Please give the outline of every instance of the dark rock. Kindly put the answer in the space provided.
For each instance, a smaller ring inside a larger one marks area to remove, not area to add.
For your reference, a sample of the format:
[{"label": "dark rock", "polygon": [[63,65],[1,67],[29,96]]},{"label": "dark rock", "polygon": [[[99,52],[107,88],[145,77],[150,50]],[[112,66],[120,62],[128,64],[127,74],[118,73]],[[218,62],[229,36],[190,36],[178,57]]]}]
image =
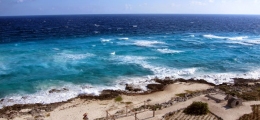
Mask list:
[{"label": "dark rock", "polygon": [[148,84],[146,87],[151,90],[154,91],[160,91],[164,90],[165,86],[166,85],[158,84]]},{"label": "dark rock", "polygon": [[56,93],[68,91],[70,90],[66,88],[61,88],[63,89],[52,89],[48,92],[51,93]]},{"label": "dark rock", "polygon": [[156,79],[155,82],[159,83],[164,85],[173,84],[175,81],[168,79],[163,80],[159,79]]},{"label": "dark rock", "polygon": [[143,90],[138,86],[136,86],[132,84],[126,84],[125,90],[132,91],[136,91],[134,92],[141,91]]}]

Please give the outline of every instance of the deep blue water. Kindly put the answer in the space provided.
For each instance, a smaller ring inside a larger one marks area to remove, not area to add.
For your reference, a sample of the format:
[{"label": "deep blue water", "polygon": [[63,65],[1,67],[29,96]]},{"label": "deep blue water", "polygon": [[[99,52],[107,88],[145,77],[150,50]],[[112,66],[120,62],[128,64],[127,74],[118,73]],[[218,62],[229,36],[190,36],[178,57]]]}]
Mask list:
[{"label": "deep blue water", "polygon": [[[224,82],[231,82],[234,77],[260,79],[260,16],[248,15],[80,15],[76,16],[31,16],[9,17],[0,17],[0,99],[5,98],[4,102],[0,103],[0,108],[4,105],[11,105],[15,103],[36,103],[34,102],[47,103],[61,101],[74,97],[82,93],[98,94],[100,90],[108,88],[113,89],[124,89],[124,83],[134,83],[143,86],[148,83],[150,79],[156,76],[161,77],[169,76],[173,78],[187,78],[204,79],[210,82],[217,84]],[[68,87],[69,91],[58,93],[47,93],[52,88],[60,89]],[[21,99],[22,96],[27,99]]]}]

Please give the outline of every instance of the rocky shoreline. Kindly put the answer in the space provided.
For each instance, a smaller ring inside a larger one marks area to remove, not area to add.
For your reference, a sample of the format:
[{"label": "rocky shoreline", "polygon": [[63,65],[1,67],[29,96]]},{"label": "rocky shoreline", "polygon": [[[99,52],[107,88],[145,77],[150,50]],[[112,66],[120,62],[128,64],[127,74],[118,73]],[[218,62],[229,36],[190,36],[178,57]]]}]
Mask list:
[{"label": "rocky shoreline", "polygon": [[[0,110],[0,118],[12,119],[13,118],[17,116],[24,115],[29,115],[41,117],[42,113],[50,112],[54,110],[56,108],[66,103],[68,103],[76,99],[93,100],[93,99],[102,100],[107,100],[112,99],[120,95],[126,95],[130,96],[139,95],[144,95],[149,94],[154,92],[163,91],[167,85],[177,83],[175,82],[198,83],[207,84],[211,86],[219,86],[212,83],[210,83],[204,80],[184,79],[176,79],[172,80],[168,77],[164,78],[166,79],[160,79],[156,78],[152,79],[157,83],[149,84],[146,86],[148,90],[146,91],[142,91],[137,87],[133,85],[130,85],[126,84],[125,90],[103,90],[100,95],[96,96],[94,95],[82,94],[75,98],[66,101],[48,104],[39,104],[41,103],[33,104],[17,104],[12,106],[8,106],[1,109]],[[234,80],[234,84],[238,84],[243,83],[250,81],[251,81],[255,82],[260,80],[258,80],[235,78]],[[65,90],[65,91],[68,89],[55,90],[57,89],[53,89],[48,92],[59,92]],[[222,83],[225,84],[227,83]]]}]

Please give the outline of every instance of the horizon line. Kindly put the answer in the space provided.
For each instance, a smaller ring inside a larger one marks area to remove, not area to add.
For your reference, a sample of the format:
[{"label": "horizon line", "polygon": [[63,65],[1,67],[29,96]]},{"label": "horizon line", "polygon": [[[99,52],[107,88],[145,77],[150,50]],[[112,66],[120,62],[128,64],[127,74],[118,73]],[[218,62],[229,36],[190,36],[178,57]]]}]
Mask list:
[{"label": "horizon line", "polygon": [[235,14],[227,13],[225,14],[221,13],[215,14],[217,13],[209,13],[211,14],[205,13],[206,14],[202,13],[101,13],[103,14],[99,13],[94,13],[96,14],[48,14],[36,15],[38,14],[32,15],[2,15],[4,16],[0,15],[0,17],[15,17],[30,16],[71,16],[76,15],[74,16],[79,15],[249,15],[247,16],[256,15],[260,15],[260,14]]}]

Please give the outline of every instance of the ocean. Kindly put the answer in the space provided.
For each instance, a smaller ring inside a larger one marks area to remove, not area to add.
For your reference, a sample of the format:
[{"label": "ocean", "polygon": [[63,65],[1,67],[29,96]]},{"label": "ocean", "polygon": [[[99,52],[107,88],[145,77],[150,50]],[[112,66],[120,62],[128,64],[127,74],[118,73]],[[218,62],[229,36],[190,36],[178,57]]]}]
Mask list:
[{"label": "ocean", "polygon": [[[124,89],[126,84],[135,84],[146,90],[146,85],[152,82],[151,79],[155,77],[164,78],[164,77],[192,79],[202,79],[215,84],[220,84],[224,82],[232,82],[234,78],[260,79],[260,15],[61,15],[59,16],[30,16],[0,17],[0,108],[16,104],[43,103],[50,103],[64,101],[82,94],[89,94],[98,95],[103,89]],[[49,93],[51,89],[65,90],[60,92]]]}]

